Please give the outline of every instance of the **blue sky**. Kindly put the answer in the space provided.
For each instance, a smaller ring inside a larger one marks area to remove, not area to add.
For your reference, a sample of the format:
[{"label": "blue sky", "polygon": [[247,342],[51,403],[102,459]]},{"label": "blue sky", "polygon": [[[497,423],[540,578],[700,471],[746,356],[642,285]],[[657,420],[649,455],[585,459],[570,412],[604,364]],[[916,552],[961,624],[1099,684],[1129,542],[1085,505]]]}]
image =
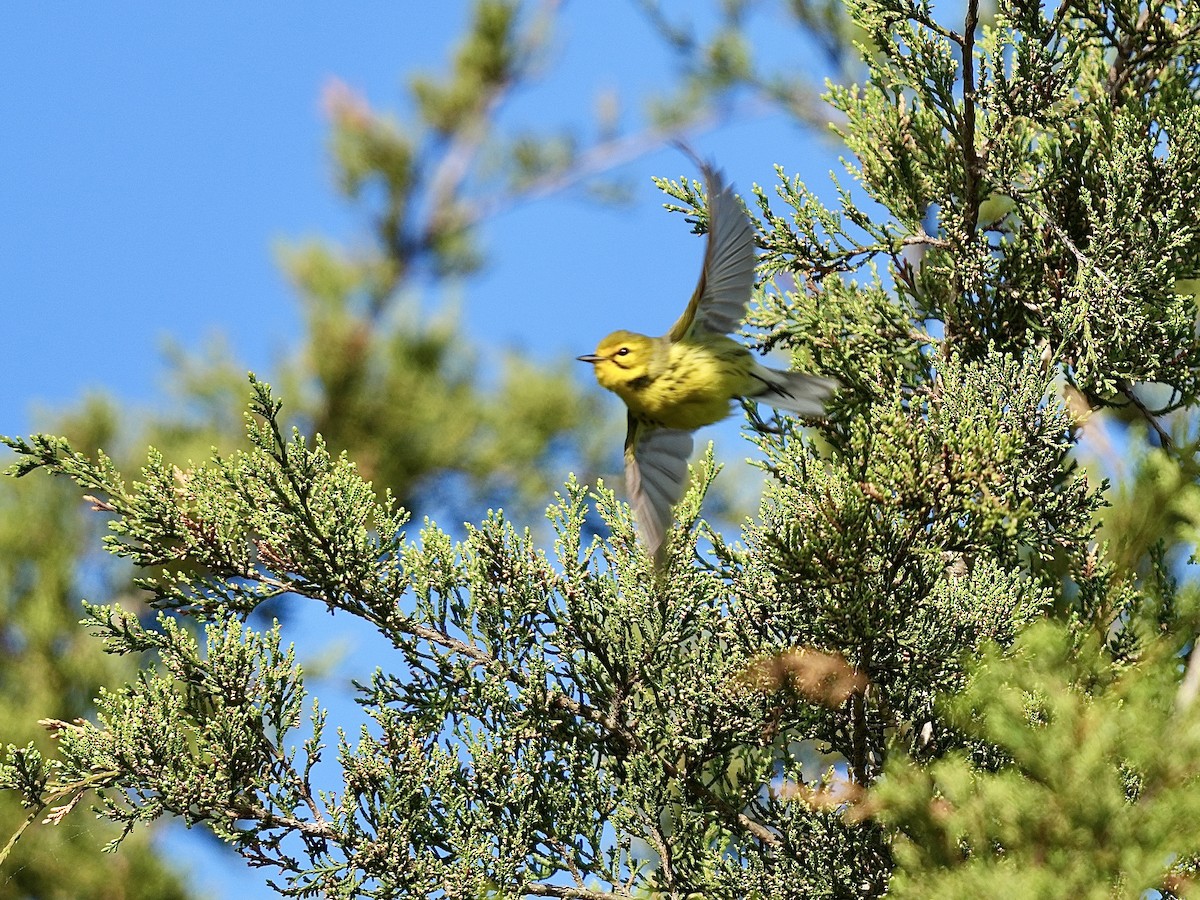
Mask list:
[{"label": "blue sky", "polygon": [[[273,259],[279,240],[319,235],[353,241],[364,237],[356,210],[345,206],[332,187],[320,93],[334,77],[365,94],[376,108],[404,110],[403,75],[414,70],[439,70],[466,17],[466,3],[439,3],[437,15],[404,15],[418,5],[363,3],[351,21],[310,5],[260,4],[232,10],[131,3],[116,7],[61,5],[0,11],[0,110],[6,133],[0,144],[0,303],[6,319],[0,338],[0,433],[22,432],[31,426],[31,403],[59,407],[100,386],[133,403],[158,400],[162,344],[167,337],[192,348],[217,332],[226,336],[245,366],[265,373],[298,332],[296,308]],[[698,267],[698,244],[678,217],[664,214],[650,174],[679,176],[691,166],[669,147],[641,158],[616,172],[636,190],[633,208],[601,211],[571,193],[508,210],[482,229],[489,266],[461,292],[466,326],[474,338],[547,356],[588,350],[615,323],[652,332],[666,328]],[[598,91],[617,88],[635,113],[637,95],[670,79],[673,63],[631,4],[566,5],[545,78],[509,102],[502,121],[513,126],[587,122]],[[815,175],[836,164],[829,141],[817,142],[781,116],[741,120],[694,140],[700,151],[717,159],[740,188],[773,181],[773,162],[808,171],[814,154],[824,157]],[[664,313],[644,301],[646,296],[664,296]]]},{"label": "blue sky", "polygon": [[[0,14],[0,291],[0,433],[21,434],[38,425],[39,411],[62,408],[99,389],[134,407],[164,405],[162,347],[167,339],[193,350],[222,334],[241,364],[266,377],[300,332],[296,306],[272,254],[279,241],[320,235],[350,242],[366,240],[359,212],[346,206],[333,190],[320,96],[334,77],[364,94],[375,108],[404,112],[403,78],[414,70],[440,71],[467,17],[467,3],[387,3],[375,0],[346,7],[305,2],[226,5],[116,4],[9,4]],[[482,226],[486,269],[454,291],[469,337],[492,348],[517,347],[545,360],[591,351],[599,337],[618,326],[657,334],[669,326],[692,290],[703,248],[680,216],[665,213],[649,176],[690,174],[691,165],[668,147],[629,163],[614,173],[632,187],[635,203],[624,209],[601,209],[570,193],[510,209]],[[597,92],[616,89],[627,104],[626,124],[636,124],[637,97],[671,79],[674,63],[631,3],[564,4],[544,78],[508,103],[501,124],[544,128],[588,121]],[[837,164],[837,147],[778,115],[740,119],[692,140],[702,155],[716,159],[741,191],[772,182],[775,162],[819,185]],[[262,875],[179,828],[165,839],[172,855],[193,872],[210,897],[268,897]],[[756,56],[785,64],[806,54],[774,12],[755,20]],[[294,621],[301,638],[329,631],[329,617],[312,610]],[[387,652],[356,632],[345,637],[354,659]],[[746,456],[750,447],[721,438],[733,459]]]}]

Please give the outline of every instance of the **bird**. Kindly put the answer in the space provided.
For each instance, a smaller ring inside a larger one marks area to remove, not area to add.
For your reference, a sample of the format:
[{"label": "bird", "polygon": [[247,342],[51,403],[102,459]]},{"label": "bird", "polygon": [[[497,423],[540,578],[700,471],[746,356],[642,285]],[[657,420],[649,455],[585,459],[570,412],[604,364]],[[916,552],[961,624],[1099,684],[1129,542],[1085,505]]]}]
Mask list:
[{"label": "bird", "polygon": [[747,347],[728,336],[742,322],[754,285],[755,256],[754,231],[748,216],[718,169],[697,160],[705,181],[708,197],[707,241],[701,276],[683,313],[666,334],[655,337],[620,329],[602,338],[594,353],[576,357],[592,366],[599,385],[617,394],[627,406],[627,431],[624,448],[626,488],[643,543],[652,558],[661,563],[665,534],[672,520],[672,509],[684,492],[695,430],[728,417],[734,399],[745,398],[765,402],[780,410],[806,416],[819,416],[825,412],[825,402],[839,386],[835,379],[770,368],[757,361]]}]

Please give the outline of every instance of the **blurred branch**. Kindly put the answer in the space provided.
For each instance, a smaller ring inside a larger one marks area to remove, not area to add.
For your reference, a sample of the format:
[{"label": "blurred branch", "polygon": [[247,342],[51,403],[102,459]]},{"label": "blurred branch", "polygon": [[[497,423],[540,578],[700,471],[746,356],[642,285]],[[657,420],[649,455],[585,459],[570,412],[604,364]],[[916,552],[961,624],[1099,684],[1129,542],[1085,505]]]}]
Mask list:
[{"label": "blurred branch", "polygon": [[[651,26],[679,59],[685,72],[685,92],[701,95],[723,93],[738,87],[748,88],[771,106],[784,106],[799,122],[822,129],[841,118],[841,113],[819,100],[825,88],[823,82],[794,70],[785,76],[766,74],[756,68],[753,50],[740,57],[735,51],[742,44],[746,29],[744,12],[746,4],[730,3],[722,5],[723,18],[710,42],[702,42],[690,27],[673,23],[659,0],[638,0],[637,4]],[[847,20],[841,3],[811,3],[806,0],[794,0],[788,5],[788,12],[802,35],[814,41],[837,77],[844,75],[852,43],[840,30],[839,23]]]},{"label": "blurred branch", "polygon": [[587,179],[639,158],[666,145],[686,132],[697,133],[714,128],[727,117],[712,115],[694,121],[685,128],[648,128],[641,132],[603,141],[578,154],[570,167],[543,175],[528,182],[519,190],[500,194],[474,204],[469,213],[469,223],[474,224],[499,214],[522,203],[544,198],[567,190]]},{"label": "blurred branch", "polygon": [[1161,447],[1165,450],[1172,446],[1172,441],[1170,435],[1161,425],[1155,416],[1135,393],[1132,386],[1126,381],[1117,386],[1119,390],[1140,413],[1148,424],[1153,428],[1159,439]]}]

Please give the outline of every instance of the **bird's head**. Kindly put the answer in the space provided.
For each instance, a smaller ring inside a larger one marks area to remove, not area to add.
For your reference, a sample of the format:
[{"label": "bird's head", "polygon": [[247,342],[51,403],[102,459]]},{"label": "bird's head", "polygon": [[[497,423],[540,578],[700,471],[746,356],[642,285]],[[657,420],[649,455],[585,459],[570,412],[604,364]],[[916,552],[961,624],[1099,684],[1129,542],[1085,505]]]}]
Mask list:
[{"label": "bird's head", "polygon": [[636,380],[655,375],[653,370],[658,356],[658,341],[652,337],[628,331],[620,330],[610,334],[601,341],[595,353],[576,357],[581,361],[593,364],[596,377],[601,386],[621,394],[623,388],[630,388]]}]

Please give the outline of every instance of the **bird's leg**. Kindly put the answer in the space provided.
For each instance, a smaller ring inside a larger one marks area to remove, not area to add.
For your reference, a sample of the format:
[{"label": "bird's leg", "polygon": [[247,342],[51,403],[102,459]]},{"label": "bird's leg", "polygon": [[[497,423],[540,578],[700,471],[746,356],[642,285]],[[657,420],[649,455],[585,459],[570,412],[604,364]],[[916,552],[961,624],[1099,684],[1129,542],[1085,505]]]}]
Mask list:
[{"label": "bird's leg", "polygon": [[769,424],[760,417],[757,404],[746,402],[747,414],[752,428],[757,432],[761,434],[783,435],[783,429],[776,420],[776,424]]}]

